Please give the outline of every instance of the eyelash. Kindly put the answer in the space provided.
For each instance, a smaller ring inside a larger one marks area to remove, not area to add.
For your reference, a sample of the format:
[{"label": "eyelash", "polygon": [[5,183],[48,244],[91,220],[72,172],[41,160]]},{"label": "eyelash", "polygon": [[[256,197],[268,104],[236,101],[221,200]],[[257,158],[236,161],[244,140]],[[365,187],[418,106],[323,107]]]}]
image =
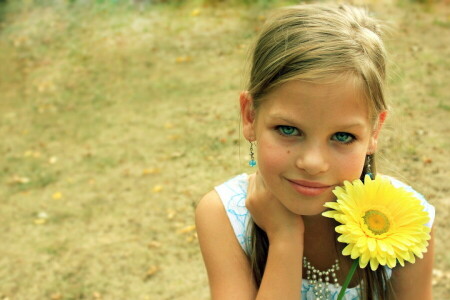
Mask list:
[{"label": "eyelash", "polygon": [[[356,137],[352,134],[345,132],[337,132],[332,136],[332,140],[342,144],[344,145],[348,145],[352,143],[356,140]],[[292,126],[280,125],[279,125],[275,127],[275,130],[281,135],[287,137],[295,136],[300,134],[300,131],[296,128]],[[350,141],[344,142],[346,141],[341,141],[334,137],[339,134],[343,134],[347,136],[347,138],[350,138]],[[283,129],[289,129],[296,133],[295,134],[291,133],[290,134],[283,132]]]},{"label": "eyelash", "polygon": [[[298,135],[299,134],[299,130],[296,128],[292,126],[280,125],[279,125],[275,127],[275,128],[280,135],[289,137],[290,136]],[[296,131],[296,134],[285,134],[287,133],[283,132],[283,129],[293,129],[293,131]]]},{"label": "eyelash", "polygon": [[351,140],[346,142],[340,141],[336,139],[332,139],[334,140],[345,145],[348,145],[352,143],[356,140],[355,136],[349,133],[345,132],[338,132],[334,134],[333,133],[333,137],[334,137],[339,134],[343,134],[347,135],[347,137],[351,138]]}]

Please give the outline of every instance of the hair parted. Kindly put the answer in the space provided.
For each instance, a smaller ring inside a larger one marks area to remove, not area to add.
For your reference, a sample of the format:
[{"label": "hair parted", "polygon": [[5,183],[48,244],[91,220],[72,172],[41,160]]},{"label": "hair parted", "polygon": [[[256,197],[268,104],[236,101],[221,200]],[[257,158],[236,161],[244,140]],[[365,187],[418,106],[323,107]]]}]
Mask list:
[{"label": "hair parted", "polygon": [[[341,80],[354,80],[355,88],[359,88],[367,104],[371,119],[375,123],[379,113],[387,109],[384,92],[386,52],[381,37],[381,24],[364,9],[347,5],[321,4],[306,4],[282,8],[270,17],[263,27],[257,39],[252,52],[248,90],[253,100],[253,107],[256,111],[264,101],[266,95],[275,88],[288,81],[295,80],[318,83],[335,83]],[[269,243],[266,233],[252,221],[248,229],[251,236],[249,257],[256,284],[260,286],[267,259]],[[384,268],[379,268],[376,272],[359,269],[357,274],[363,287],[362,292],[363,299],[390,299],[392,289]],[[375,165],[374,156],[371,155],[374,175]],[[340,245],[336,245],[336,251],[342,250]]]},{"label": "hair parted", "polygon": [[372,116],[387,109],[384,97],[385,63],[385,51],[381,36],[381,25],[363,9],[346,5],[318,4],[307,4],[282,8],[268,19],[261,31],[253,50],[248,90],[253,99],[254,108],[257,109],[267,93],[276,87],[288,81],[297,79],[310,82],[325,83],[334,82],[341,79],[353,78],[359,86],[365,97]]}]

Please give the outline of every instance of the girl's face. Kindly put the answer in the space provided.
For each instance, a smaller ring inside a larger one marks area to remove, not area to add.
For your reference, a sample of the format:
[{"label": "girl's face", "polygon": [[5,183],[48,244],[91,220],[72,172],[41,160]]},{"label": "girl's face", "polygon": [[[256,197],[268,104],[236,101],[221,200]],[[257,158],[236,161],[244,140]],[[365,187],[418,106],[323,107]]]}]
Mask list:
[{"label": "girl's face", "polygon": [[282,85],[268,94],[256,112],[252,109],[252,100],[248,93],[241,93],[241,107],[244,135],[250,141],[256,140],[258,167],[266,186],[285,207],[294,213],[302,215],[317,215],[324,211],[323,203],[336,200],[331,191],[345,180],[358,179],[362,172],[366,155],[375,152],[378,134],[386,113],[381,113],[376,126],[371,122],[367,105],[355,86],[354,81],[348,80],[333,84],[317,84],[293,80]]}]

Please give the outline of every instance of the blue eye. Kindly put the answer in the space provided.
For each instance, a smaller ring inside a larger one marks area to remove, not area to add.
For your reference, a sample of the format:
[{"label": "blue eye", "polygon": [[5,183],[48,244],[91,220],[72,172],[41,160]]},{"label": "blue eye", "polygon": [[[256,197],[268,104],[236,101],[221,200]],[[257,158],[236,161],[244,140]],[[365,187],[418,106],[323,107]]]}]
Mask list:
[{"label": "blue eye", "polygon": [[279,125],[281,126],[277,126],[276,128],[281,135],[287,136],[291,136],[298,135],[299,133],[298,129],[294,127],[290,126],[289,126]]},{"label": "blue eye", "polygon": [[344,132],[338,132],[333,135],[332,139],[336,141],[344,144],[348,144],[354,141],[355,139],[355,138],[352,134]]}]

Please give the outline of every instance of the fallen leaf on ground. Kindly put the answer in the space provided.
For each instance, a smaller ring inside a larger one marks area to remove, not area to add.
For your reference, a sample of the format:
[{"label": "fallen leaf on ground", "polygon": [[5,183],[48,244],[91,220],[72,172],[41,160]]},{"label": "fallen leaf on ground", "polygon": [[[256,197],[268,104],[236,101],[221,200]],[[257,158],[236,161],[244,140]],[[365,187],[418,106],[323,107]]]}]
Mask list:
[{"label": "fallen leaf on ground", "polygon": [[171,135],[166,138],[169,140],[174,141],[180,139],[180,135]]},{"label": "fallen leaf on ground", "polygon": [[34,222],[36,225],[42,225],[46,223],[47,221],[46,219],[42,219],[38,218],[39,219],[35,219]]},{"label": "fallen leaf on ground", "polygon": [[142,175],[144,175],[157,174],[161,172],[160,169],[156,168],[148,168],[150,169],[145,169],[142,171]]},{"label": "fallen leaf on ground", "polygon": [[48,215],[47,213],[42,211],[43,212],[39,212],[37,215],[38,218],[43,219],[48,219]]},{"label": "fallen leaf on ground", "polygon": [[7,182],[10,184],[25,184],[30,182],[30,179],[28,177],[24,177],[16,175],[15,175]]},{"label": "fallen leaf on ground", "polygon": [[189,56],[179,56],[181,57],[177,57],[175,61],[177,62],[175,63],[184,63],[189,62],[193,59]]},{"label": "fallen leaf on ground", "polygon": [[174,218],[176,214],[176,211],[172,209],[168,209],[170,210],[167,210],[167,217],[169,220]]},{"label": "fallen leaf on ground", "polygon": [[18,36],[20,37],[17,37],[12,40],[13,44],[15,47],[19,47],[27,43],[28,41],[28,39],[27,38],[23,36]]},{"label": "fallen leaf on ground", "polygon": [[432,163],[433,160],[431,158],[427,157],[423,157],[423,159],[422,159],[425,164],[428,164]]},{"label": "fallen leaf on ground", "polygon": [[189,244],[190,243],[194,241],[197,240],[197,234],[195,233],[191,235],[186,238],[186,240]]},{"label": "fallen leaf on ground", "polygon": [[155,185],[152,189],[153,194],[154,193],[158,193],[162,191],[163,187],[164,186],[159,185]]},{"label": "fallen leaf on ground", "polygon": [[179,158],[183,156],[184,156],[185,153],[183,152],[174,152],[171,154],[171,158]]},{"label": "fallen leaf on ground", "polygon": [[56,192],[52,195],[52,199],[57,200],[62,199],[63,196],[61,192]]},{"label": "fallen leaf on ground", "polygon": [[157,248],[161,247],[161,243],[156,241],[151,241],[150,243],[149,241],[148,247],[151,248]]},{"label": "fallen leaf on ground", "polygon": [[178,233],[188,233],[195,230],[196,226],[195,228],[195,225],[190,225],[185,227],[184,227],[178,230]]},{"label": "fallen leaf on ground", "polygon": [[62,294],[60,293],[56,293],[52,294],[50,299],[53,300],[58,300],[62,299]]},{"label": "fallen leaf on ground", "polygon": [[41,155],[41,153],[37,151],[28,150],[26,151],[25,151],[23,156],[26,157],[30,157],[39,158]]},{"label": "fallen leaf on ground", "polygon": [[155,274],[159,271],[160,271],[160,268],[157,266],[151,266],[147,271],[145,275],[145,279],[147,279],[154,275]]},{"label": "fallen leaf on ground", "polygon": [[200,9],[195,9],[191,11],[191,16],[196,16],[200,15],[201,11]]}]

